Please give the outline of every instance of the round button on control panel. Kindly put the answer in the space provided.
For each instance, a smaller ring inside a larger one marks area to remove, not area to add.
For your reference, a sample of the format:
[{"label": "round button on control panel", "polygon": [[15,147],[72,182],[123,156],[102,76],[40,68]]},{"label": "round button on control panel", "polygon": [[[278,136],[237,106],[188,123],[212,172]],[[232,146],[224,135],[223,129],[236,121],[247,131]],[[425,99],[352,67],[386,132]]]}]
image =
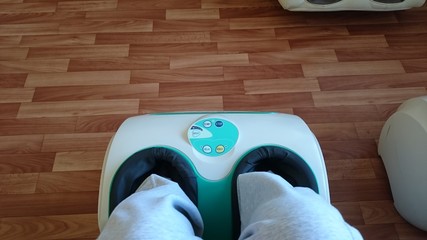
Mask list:
[{"label": "round button on control panel", "polygon": [[238,139],[239,135],[238,129],[234,124],[227,120],[222,118],[211,117],[209,118],[204,118],[199,120],[190,126],[187,134],[189,141],[195,150],[200,153],[207,156],[215,157],[223,155],[229,152],[235,145]]}]

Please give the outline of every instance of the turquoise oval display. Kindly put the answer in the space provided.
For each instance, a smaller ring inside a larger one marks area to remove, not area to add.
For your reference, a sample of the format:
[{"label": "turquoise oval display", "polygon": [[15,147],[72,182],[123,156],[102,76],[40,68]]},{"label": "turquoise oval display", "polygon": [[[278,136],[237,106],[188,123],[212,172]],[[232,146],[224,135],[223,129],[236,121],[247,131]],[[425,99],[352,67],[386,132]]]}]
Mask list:
[{"label": "turquoise oval display", "polygon": [[188,133],[188,138],[192,146],[200,153],[207,156],[215,157],[223,155],[229,152],[235,145],[238,139],[239,133],[237,128],[234,124],[227,120],[220,118],[205,118],[196,122],[189,128]]}]

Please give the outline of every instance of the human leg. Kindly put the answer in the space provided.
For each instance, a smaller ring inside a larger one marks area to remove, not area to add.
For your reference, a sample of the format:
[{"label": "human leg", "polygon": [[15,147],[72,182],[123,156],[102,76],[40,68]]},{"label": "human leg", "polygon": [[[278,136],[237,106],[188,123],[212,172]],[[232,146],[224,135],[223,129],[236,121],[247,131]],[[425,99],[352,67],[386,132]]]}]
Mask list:
[{"label": "human leg", "polygon": [[124,200],[115,208],[100,235],[98,240],[121,239],[132,239],[145,240],[162,239],[184,240],[199,239],[203,231],[203,224],[201,216],[197,208],[181,189],[178,184],[160,176],[153,174],[144,181],[138,189],[134,193]]},{"label": "human leg", "polygon": [[363,239],[359,232],[354,228],[346,223],[337,209],[328,203],[311,189],[302,187],[293,187],[289,183],[279,176],[268,172],[254,172],[239,175],[237,183],[239,206],[241,221],[241,234],[239,239],[244,240],[267,239],[271,240],[278,239],[284,240],[289,239],[296,240],[301,239],[308,240],[312,239],[339,240],[355,240]]}]

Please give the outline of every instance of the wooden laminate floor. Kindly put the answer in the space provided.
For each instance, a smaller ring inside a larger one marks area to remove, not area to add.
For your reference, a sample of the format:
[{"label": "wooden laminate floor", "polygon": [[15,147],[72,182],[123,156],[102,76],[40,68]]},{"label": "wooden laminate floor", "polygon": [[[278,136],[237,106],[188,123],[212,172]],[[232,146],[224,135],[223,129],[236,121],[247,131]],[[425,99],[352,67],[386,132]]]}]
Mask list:
[{"label": "wooden laminate floor", "polygon": [[307,122],[321,143],[328,170],[332,202],[343,214],[346,220],[360,230],[366,239],[427,239],[427,234],[410,226],[395,211],[385,171],[377,152],[379,133],[384,122],[403,100],[427,94],[427,7],[397,12],[364,12],[296,13],[284,11],[275,0],[0,0],[0,239],[93,239],[98,235],[97,220],[97,204],[99,181],[103,157],[110,138],[124,119],[135,115],[162,111],[229,110],[273,111],[296,114]]}]

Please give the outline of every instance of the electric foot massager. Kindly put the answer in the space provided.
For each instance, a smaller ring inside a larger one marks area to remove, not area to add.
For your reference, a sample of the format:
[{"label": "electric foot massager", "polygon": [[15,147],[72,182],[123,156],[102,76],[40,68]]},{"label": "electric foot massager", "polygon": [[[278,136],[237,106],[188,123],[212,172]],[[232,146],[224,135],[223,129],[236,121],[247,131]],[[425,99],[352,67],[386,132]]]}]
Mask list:
[{"label": "electric foot massager", "polygon": [[99,226],[102,231],[110,214],[119,203],[135,191],[147,176],[154,173],[169,178],[178,183],[183,190],[196,205],[201,213],[205,226],[204,239],[234,239],[240,234],[240,223],[237,198],[236,181],[239,174],[256,171],[270,171],[281,176],[294,186],[302,186],[311,188],[329,202],[329,189],[324,160],[317,140],[303,120],[297,116],[278,113],[222,112],[218,113],[172,113],[144,115],[129,118],[120,127],[112,139],[105,156],[101,179],[98,213]]}]

